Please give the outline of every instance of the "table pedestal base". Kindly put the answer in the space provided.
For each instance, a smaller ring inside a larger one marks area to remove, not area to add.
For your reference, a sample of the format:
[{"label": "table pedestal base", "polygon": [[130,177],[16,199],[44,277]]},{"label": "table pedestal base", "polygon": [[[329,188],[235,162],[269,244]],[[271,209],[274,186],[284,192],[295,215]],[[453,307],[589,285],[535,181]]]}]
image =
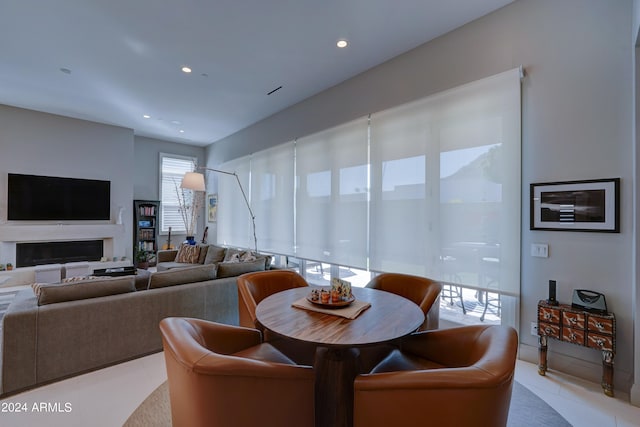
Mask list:
[{"label": "table pedestal base", "polygon": [[314,367],[316,372],[315,391],[315,426],[320,427],[349,427],[353,425],[353,400],[354,392],[353,385],[356,376],[359,350],[351,348],[331,348],[319,347],[316,351]]}]

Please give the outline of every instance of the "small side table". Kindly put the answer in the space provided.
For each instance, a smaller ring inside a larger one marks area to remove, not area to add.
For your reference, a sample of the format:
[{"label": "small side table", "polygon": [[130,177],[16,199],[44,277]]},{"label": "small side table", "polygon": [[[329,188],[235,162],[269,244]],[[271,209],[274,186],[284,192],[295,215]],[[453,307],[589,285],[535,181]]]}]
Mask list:
[{"label": "small side table", "polygon": [[605,394],[610,397],[614,397],[613,384],[614,366],[616,321],[613,313],[597,314],[573,308],[568,304],[551,305],[542,299],[538,304],[539,365],[538,374],[545,376],[547,369],[547,350],[549,338],[595,349],[602,351],[602,359],[603,369],[601,385]]}]

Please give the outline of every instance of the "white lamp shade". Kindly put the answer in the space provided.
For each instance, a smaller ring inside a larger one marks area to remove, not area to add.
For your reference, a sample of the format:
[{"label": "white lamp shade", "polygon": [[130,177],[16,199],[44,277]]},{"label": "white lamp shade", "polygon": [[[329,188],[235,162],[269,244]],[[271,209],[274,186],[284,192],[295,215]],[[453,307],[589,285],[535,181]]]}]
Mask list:
[{"label": "white lamp shade", "polygon": [[203,174],[195,172],[187,172],[184,176],[181,183],[181,188],[188,189],[195,191],[206,191],[205,183]]}]

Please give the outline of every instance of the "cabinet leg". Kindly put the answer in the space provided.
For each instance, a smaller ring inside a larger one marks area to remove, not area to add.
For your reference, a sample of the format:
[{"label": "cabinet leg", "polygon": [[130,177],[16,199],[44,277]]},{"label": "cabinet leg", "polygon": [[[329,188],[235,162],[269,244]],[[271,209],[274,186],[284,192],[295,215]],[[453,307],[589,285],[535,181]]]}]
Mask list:
[{"label": "cabinet leg", "polygon": [[546,375],[547,367],[547,336],[539,336],[539,358],[538,371],[539,375],[544,376]]},{"label": "cabinet leg", "polygon": [[606,396],[614,397],[613,382],[613,373],[614,375],[613,361],[614,355],[612,351],[604,350],[602,352],[603,367],[602,386],[604,392]]}]

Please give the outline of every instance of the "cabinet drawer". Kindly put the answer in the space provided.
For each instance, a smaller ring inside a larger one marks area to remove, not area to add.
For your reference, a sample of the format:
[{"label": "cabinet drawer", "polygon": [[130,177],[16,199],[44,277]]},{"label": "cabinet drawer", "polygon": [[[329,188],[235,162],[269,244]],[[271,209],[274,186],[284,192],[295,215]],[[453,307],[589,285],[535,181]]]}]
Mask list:
[{"label": "cabinet drawer", "polygon": [[614,351],[613,342],[613,337],[609,336],[588,332],[587,339],[587,346],[593,348],[604,350]]},{"label": "cabinet drawer", "polygon": [[559,324],[560,322],[560,310],[557,308],[541,307],[539,306],[538,316],[539,320],[543,322]]},{"label": "cabinet drawer", "polygon": [[584,346],[585,344],[585,331],[582,329],[578,329],[566,327],[562,327],[562,339],[563,341],[581,345]]},{"label": "cabinet drawer", "polygon": [[539,322],[538,327],[538,334],[542,336],[547,336],[551,338],[560,339],[560,329],[559,325],[552,324],[543,322]]},{"label": "cabinet drawer", "polygon": [[609,318],[599,317],[601,316],[588,315],[588,330],[603,334],[613,334],[613,319]]},{"label": "cabinet drawer", "polygon": [[567,311],[562,311],[562,322],[563,326],[566,326],[572,328],[585,329],[585,315],[582,313],[571,312]]}]

